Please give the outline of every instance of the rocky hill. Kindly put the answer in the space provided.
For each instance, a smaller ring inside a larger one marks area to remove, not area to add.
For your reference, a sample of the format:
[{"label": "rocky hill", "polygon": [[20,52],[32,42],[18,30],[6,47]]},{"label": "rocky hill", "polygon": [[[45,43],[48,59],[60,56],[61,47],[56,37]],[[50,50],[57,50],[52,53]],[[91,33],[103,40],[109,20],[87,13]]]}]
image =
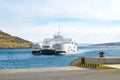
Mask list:
[{"label": "rocky hill", "polygon": [[105,43],[95,44],[91,46],[120,46],[120,42],[111,42],[109,43]]},{"label": "rocky hill", "polygon": [[0,30],[0,48],[31,48],[32,44],[31,42],[23,39],[15,36],[11,36],[11,35]]}]

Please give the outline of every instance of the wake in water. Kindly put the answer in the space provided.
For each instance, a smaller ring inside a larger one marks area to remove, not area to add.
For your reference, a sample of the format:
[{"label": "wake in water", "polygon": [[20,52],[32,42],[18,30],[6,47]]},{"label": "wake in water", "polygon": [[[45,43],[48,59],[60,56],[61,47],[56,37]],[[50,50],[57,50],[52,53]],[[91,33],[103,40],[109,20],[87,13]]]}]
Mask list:
[{"label": "wake in water", "polygon": [[72,53],[60,53],[64,55],[76,54],[84,54],[84,53],[92,50],[86,50],[80,49],[76,52]]}]

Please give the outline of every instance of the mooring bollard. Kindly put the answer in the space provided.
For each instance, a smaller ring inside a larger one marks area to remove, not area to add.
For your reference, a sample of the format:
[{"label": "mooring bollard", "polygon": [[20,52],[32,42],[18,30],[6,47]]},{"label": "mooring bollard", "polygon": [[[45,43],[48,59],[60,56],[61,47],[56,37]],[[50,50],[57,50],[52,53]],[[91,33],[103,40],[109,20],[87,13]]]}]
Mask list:
[{"label": "mooring bollard", "polygon": [[99,54],[99,57],[104,57],[104,53],[105,54],[102,50]]},{"label": "mooring bollard", "polygon": [[85,64],[85,57],[81,57],[81,63],[84,64]]}]

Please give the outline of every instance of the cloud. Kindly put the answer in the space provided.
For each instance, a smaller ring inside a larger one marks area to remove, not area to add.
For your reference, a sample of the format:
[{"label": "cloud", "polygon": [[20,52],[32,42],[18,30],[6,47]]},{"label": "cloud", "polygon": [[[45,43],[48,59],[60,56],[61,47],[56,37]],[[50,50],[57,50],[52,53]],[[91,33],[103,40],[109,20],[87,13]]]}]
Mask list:
[{"label": "cloud", "polygon": [[8,13],[12,13],[16,15],[13,16],[17,15],[15,16],[21,16],[26,18],[37,17],[67,17],[82,18],[102,20],[120,20],[120,11],[119,7],[120,7],[119,3],[120,1],[118,0],[83,0],[85,1],[81,0],[57,0],[59,1],[53,0],[47,0],[43,1],[35,0],[28,1],[30,0],[24,0],[18,1],[20,0],[16,1],[14,0],[10,2],[7,1],[3,1],[1,2],[1,6],[6,10],[10,12]]},{"label": "cloud", "polygon": [[39,41],[44,38],[47,37],[52,37],[58,30],[58,24],[61,24],[61,32],[64,36],[69,37],[70,37],[76,40],[80,43],[94,43],[105,42],[118,41],[120,40],[119,36],[120,32],[119,33],[120,27],[119,29],[120,23],[119,24],[120,18],[120,8],[119,10],[120,4],[119,6],[120,1],[118,0],[71,0],[24,0],[1,0],[0,3],[0,20],[1,24],[0,25],[2,29],[3,30],[13,35],[19,36],[26,39],[33,41]]},{"label": "cloud", "polygon": [[[70,22],[61,24],[61,35],[63,35],[63,36],[68,38],[72,38],[78,42],[79,43],[96,43],[109,42],[113,42],[117,41],[117,43],[120,39],[119,37],[120,33],[120,27],[118,26],[111,27],[107,26],[91,26],[86,24],[76,23],[68,23]],[[44,39],[45,38],[52,38],[54,34],[55,35],[58,31],[58,23],[49,23],[49,24],[38,26],[33,25],[31,26],[20,27],[16,29],[17,28],[3,28],[3,30],[13,35],[15,35],[23,38],[34,42],[38,42]]]}]

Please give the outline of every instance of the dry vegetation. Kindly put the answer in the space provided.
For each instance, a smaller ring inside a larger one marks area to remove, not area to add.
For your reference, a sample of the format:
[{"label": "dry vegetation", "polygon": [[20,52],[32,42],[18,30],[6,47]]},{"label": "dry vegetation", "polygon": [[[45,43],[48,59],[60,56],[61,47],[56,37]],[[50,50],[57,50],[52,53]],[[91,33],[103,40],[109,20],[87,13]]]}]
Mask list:
[{"label": "dry vegetation", "polygon": [[0,31],[0,48],[31,48],[32,43],[26,40],[22,39],[18,37],[12,36],[2,31]]}]

